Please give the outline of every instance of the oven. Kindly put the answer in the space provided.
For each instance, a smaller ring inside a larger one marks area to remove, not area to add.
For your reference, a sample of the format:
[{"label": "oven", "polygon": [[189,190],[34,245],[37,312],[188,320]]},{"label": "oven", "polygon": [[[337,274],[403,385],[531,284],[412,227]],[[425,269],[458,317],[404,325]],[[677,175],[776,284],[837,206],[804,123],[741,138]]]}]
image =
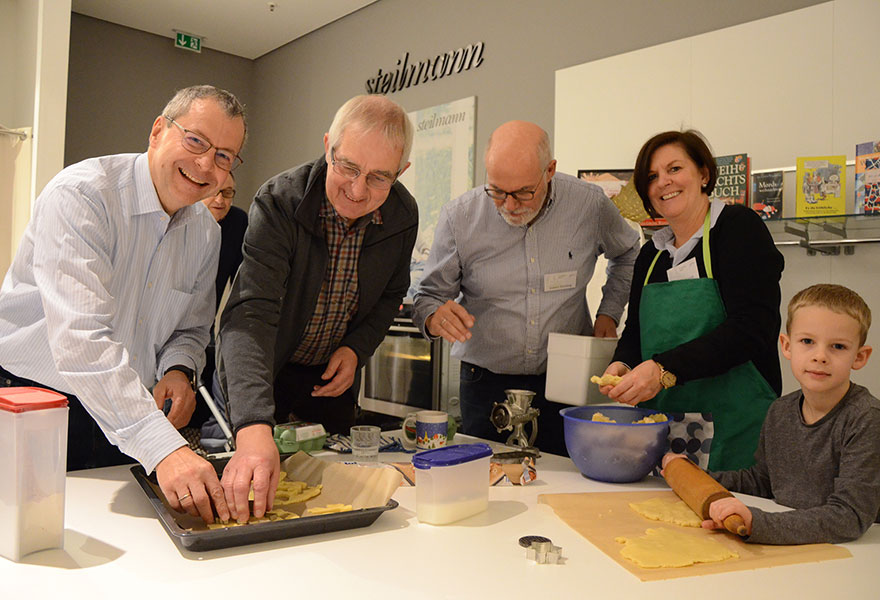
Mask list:
[{"label": "oven", "polygon": [[[450,410],[452,403],[457,409],[458,382],[458,361],[451,361],[449,355],[449,344],[441,339],[427,340],[411,320],[411,305],[404,305],[387,333],[385,338],[365,365],[361,378],[360,405],[364,410],[402,418],[410,413],[421,409]],[[450,368],[455,362],[454,373]]]}]

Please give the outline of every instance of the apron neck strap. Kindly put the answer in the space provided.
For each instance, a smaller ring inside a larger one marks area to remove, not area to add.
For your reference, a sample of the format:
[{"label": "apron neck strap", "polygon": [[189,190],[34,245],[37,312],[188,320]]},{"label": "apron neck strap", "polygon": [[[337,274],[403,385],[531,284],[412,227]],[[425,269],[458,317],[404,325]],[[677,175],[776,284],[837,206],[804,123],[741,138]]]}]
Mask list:
[{"label": "apron neck strap", "polygon": [[[712,279],[714,278],[712,273],[711,258],[709,246],[709,234],[711,227],[711,203],[707,211],[703,226],[702,247],[702,252],[707,278]],[[642,287],[647,286],[651,274],[656,263],[663,251],[664,250],[658,250],[649,268]]]}]

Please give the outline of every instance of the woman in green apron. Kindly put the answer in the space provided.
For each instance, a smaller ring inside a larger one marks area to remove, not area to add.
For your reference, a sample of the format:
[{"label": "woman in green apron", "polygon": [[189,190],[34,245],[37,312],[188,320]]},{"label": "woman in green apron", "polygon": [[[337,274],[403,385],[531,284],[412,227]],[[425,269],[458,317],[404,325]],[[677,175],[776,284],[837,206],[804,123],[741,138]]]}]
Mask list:
[{"label": "woman in green apron", "polygon": [[779,282],[784,262],[761,218],[743,205],[728,205],[709,197],[716,185],[727,185],[741,173],[736,164],[727,172],[719,173],[710,149],[697,131],[671,132],[655,135],[641,148],[634,171],[634,184],[650,216],[665,218],[669,226],[657,232],[643,247],[635,264],[626,325],[607,373],[624,377],[618,385],[601,388],[611,399],[631,405],[639,404],[674,414],[671,451],[689,454],[700,465],[715,471],[750,467],[768,405],[781,394],[781,375],[776,342],[781,328]]}]

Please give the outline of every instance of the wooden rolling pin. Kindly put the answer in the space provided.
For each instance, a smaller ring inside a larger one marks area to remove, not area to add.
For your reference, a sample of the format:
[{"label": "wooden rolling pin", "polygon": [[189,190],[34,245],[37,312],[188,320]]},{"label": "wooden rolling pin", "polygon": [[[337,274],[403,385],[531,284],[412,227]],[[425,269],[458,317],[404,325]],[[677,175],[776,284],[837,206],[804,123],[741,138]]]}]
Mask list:
[{"label": "wooden rolling pin", "polygon": [[[689,460],[684,458],[677,458],[670,461],[663,470],[663,476],[674,492],[698,515],[705,520],[710,519],[709,512],[710,505],[717,500],[733,496],[730,492],[701,469]],[[741,516],[737,514],[732,514],[723,521],[724,528],[732,533],[742,536],[748,535],[747,529]]]}]

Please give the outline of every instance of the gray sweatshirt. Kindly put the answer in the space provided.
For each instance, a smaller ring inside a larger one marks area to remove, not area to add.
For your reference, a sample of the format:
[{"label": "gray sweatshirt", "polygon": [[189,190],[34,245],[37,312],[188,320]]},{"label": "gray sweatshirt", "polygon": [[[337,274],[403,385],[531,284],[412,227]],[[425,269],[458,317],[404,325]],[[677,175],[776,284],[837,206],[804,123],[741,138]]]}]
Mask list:
[{"label": "gray sweatshirt", "polygon": [[782,397],[771,405],[762,429],[755,465],[748,469],[709,473],[729,490],[772,499],[795,510],[773,513],[750,507],[753,517],[752,532],[746,541],[767,544],[838,543],[857,539],[876,521],[880,522],[880,402],[864,387],[852,383],[849,390],[837,405],[819,421],[810,425],[805,424],[801,410],[803,395],[800,390]]}]

